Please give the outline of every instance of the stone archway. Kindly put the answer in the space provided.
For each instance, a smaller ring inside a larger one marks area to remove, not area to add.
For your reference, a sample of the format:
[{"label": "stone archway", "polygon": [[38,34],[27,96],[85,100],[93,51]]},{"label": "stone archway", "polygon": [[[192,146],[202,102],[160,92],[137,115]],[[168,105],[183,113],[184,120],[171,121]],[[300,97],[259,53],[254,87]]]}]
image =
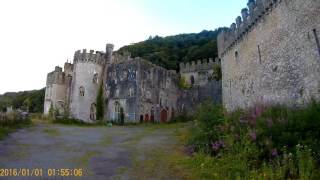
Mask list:
[{"label": "stone archway", "polygon": [[160,118],[161,122],[167,122],[168,115],[168,111],[166,109],[162,109],[160,114]]},{"label": "stone archway", "polygon": [[153,107],[152,106],[151,111],[150,121],[153,122],[155,121],[155,112]]},{"label": "stone archway", "polygon": [[149,122],[149,114],[145,114],[145,122]]}]

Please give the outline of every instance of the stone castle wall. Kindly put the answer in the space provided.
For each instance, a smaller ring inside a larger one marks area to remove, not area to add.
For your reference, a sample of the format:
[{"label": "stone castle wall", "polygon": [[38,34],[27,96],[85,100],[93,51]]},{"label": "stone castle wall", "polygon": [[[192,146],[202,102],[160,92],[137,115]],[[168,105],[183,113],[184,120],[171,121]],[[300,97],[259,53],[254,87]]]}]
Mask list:
[{"label": "stone castle wall", "polygon": [[230,111],[240,108],[247,108],[252,106],[256,103],[284,104],[293,106],[302,105],[310,101],[311,98],[320,99],[320,49],[319,45],[320,27],[320,1],[316,0],[256,0],[258,1],[250,0],[248,4],[250,10],[242,9],[242,18],[238,17],[235,24],[233,23],[228,31],[222,32],[218,37],[218,45],[219,53],[222,63],[222,72],[223,74],[222,83],[223,105]]},{"label": "stone castle wall", "polygon": [[[112,52],[113,45],[108,44],[106,48],[106,53],[92,50],[89,51],[85,50],[75,52],[73,64],[65,62],[64,71],[58,66],[54,72],[48,74],[46,93],[49,98],[45,103],[45,107],[49,108],[52,101],[64,103],[64,107],[70,111],[70,117],[76,119],[88,122],[95,122],[96,118],[96,100],[100,85],[103,85],[105,114],[104,115],[105,120],[120,122],[121,115],[120,108],[123,113],[125,123],[151,122],[167,122],[181,113],[180,109],[180,105],[185,106],[187,111],[192,111],[194,106],[207,99],[213,100],[219,102],[221,98],[221,83],[210,79],[212,75],[214,65],[220,63],[212,59],[197,63],[185,64],[180,65],[181,70],[180,74],[173,70],[168,70],[138,57],[132,58],[129,53],[120,54]],[[178,87],[180,76],[190,76],[194,73],[195,81],[192,90],[183,91]]]},{"label": "stone castle wall", "polygon": [[133,58],[123,55],[115,54],[113,58],[113,63],[109,64],[106,70],[106,91],[105,95],[107,104],[105,110],[107,119],[115,121],[119,121],[120,116],[119,107],[123,108],[125,122],[130,123],[137,123],[143,121],[152,121],[156,122],[161,120],[161,112],[166,113],[166,122],[170,119],[174,113],[176,107],[177,97],[177,82],[178,76],[176,72],[172,72],[139,58]]},{"label": "stone castle wall", "polygon": [[[83,120],[89,122],[95,121],[95,116],[96,106],[96,100],[98,92],[100,82],[102,82],[103,67],[105,63],[104,53],[98,52],[94,53],[92,49],[88,54],[86,50],[84,50],[81,52],[79,51],[75,52],[74,61],[73,74],[73,78],[71,86],[70,109],[70,113],[73,118]],[[94,117],[90,116],[94,114]]]},{"label": "stone castle wall", "polygon": [[46,87],[44,105],[44,114],[49,114],[49,111],[51,106],[51,104],[53,108],[58,109],[61,113],[63,112],[66,100],[66,95],[68,79],[66,78],[65,74],[62,70],[62,68],[57,66],[53,72],[48,73]]}]

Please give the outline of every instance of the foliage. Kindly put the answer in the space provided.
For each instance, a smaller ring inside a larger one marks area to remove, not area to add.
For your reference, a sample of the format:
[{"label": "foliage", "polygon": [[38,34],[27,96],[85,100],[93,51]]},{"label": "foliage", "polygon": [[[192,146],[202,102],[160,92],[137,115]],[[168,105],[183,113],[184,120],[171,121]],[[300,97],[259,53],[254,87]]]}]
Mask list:
[{"label": "foliage", "polygon": [[11,132],[12,132],[17,129],[22,127],[27,126],[31,124],[31,122],[29,118],[23,116],[17,112],[14,111],[14,112],[3,114],[0,113],[0,139],[4,138],[6,136]]},{"label": "foliage", "polygon": [[72,125],[85,126],[94,126],[97,124],[87,123],[85,122],[80,120],[72,119],[68,118],[66,119],[62,118],[64,119],[54,119],[52,122],[56,124]]},{"label": "foliage", "polygon": [[204,151],[208,153],[210,153],[211,149],[211,143],[217,141],[221,140],[222,136],[221,131],[224,121],[223,112],[221,105],[206,103],[199,108],[197,113],[196,115],[195,126],[192,130],[193,135],[190,139],[189,144],[195,145],[195,149]]},{"label": "foliage", "polygon": [[221,65],[217,64],[216,63],[213,67],[213,71],[212,78],[217,81],[218,81],[222,79],[222,74]]},{"label": "foliage", "polygon": [[141,57],[155,64],[159,65],[168,69],[178,70],[178,64],[181,62],[189,62],[194,61],[200,59],[206,59],[216,57],[218,56],[217,47],[217,36],[219,32],[223,30],[223,28],[220,28],[214,31],[207,31],[205,30],[199,33],[184,34],[176,35],[177,36],[159,37],[160,36],[150,37],[148,40],[130,45],[120,48],[118,52],[123,54],[126,52],[130,52],[133,57]]},{"label": "foliage", "polygon": [[185,162],[194,172],[199,177],[203,179],[299,179],[319,179],[320,175],[319,171],[320,133],[320,103],[313,102],[304,108],[294,109],[278,106],[267,107],[258,105],[248,111],[244,111],[240,110],[233,113],[225,113],[220,105],[205,104],[199,110],[193,128],[190,134],[187,148],[189,153],[194,157]]},{"label": "foliage", "polygon": [[15,93],[11,92],[0,95],[0,111],[4,112],[5,111],[7,106],[13,106],[13,108],[24,108],[22,107],[28,108],[29,112],[34,113],[39,112],[37,113],[42,113],[43,111],[43,106],[45,93],[45,89],[44,88],[40,90],[28,91],[19,92]]},{"label": "foliage", "polygon": [[97,120],[101,120],[102,122],[104,114],[104,109],[103,94],[103,83],[100,83],[98,92],[96,102],[97,102],[96,107],[96,114]]},{"label": "foliage", "polygon": [[179,85],[179,88],[186,90],[191,89],[191,85],[188,84],[185,77],[184,76],[180,76],[179,82],[178,87]]}]

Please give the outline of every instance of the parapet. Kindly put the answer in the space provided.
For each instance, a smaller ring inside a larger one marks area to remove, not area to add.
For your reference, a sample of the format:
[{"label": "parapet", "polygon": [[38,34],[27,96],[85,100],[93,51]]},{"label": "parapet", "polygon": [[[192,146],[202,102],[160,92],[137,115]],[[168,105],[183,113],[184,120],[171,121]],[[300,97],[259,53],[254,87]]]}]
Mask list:
[{"label": "parapet", "polygon": [[210,58],[208,59],[193,61],[189,63],[180,63],[179,65],[180,69],[180,73],[195,72],[197,71],[208,70],[212,69],[214,64],[219,64],[221,63],[219,59],[218,58],[212,59],[214,58]]},{"label": "parapet", "polygon": [[266,15],[268,11],[270,11],[283,1],[284,0],[249,0],[247,6],[248,4],[248,8],[246,8],[242,9],[241,14],[241,18],[239,15],[236,19],[236,22],[231,24],[230,28],[221,32],[218,36],[218,43],[219,57],[223,57],[227,51],[229,51],[236,43],[240,41],[245,34],[251,31],[252,28],[258,23],[260,19]]},{"label": "parapet", "polygon": [[111,59],[111,63],[114,64],[126,62],[133,60],[133,58],[132,58],[130,53],[128,52],[124,52],[123,54],[117,53],[113,54]]},{"label": "parapet", "polygon": [[102,65],[106,62],[104,57],[105,53],[98,51],[90,50],[88,53],[86,49],[76,51],[74,55],[74,64],[78,63],[79,62],[92,62],[97,64]]}]

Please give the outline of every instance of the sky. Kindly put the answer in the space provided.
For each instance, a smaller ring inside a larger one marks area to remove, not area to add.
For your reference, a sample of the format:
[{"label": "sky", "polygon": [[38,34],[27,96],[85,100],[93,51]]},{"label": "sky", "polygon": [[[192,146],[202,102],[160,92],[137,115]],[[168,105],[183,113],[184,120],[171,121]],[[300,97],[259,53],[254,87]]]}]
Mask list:
[{"label": "sky", "polygon": [[115,50],[123,46],[145,40],[150,36],[158,35],[163,36],[174,35],[184,33],[195,33],[205,30],[213,30],[219,27],[230,26],[240,14],[241,9],[246,7],[247,0],[126,0],[2,0],[0,4],[0,93],[39,89],[45,87],[47,73],[53,71],[55,66],[63,66],[64,62],[73,60],[73,55],[76,50],[84,49],[100,51],[104,51],[106,43],[111,43],[115,45]]}]

